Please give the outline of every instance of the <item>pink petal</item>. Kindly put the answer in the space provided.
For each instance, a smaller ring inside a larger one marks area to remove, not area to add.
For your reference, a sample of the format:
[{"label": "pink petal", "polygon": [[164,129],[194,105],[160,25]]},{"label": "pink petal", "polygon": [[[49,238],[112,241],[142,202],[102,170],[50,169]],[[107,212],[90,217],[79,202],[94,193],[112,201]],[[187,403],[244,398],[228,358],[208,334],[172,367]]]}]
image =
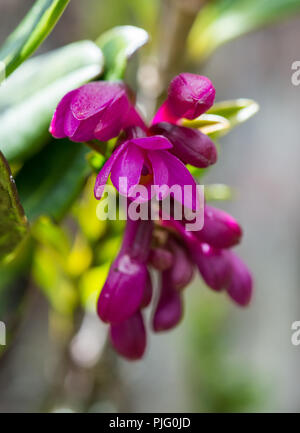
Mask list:
[{"label": "pink petal", "polygon": [[107,160],[97,176],[94,189],[94,194],[96,199],[100,200],[103,194],[105,186],[113,166],[115,162],[121,154],[126,148],[127,146],[127,142],[121,144],[112,154],[108,160]]},{"label": "pink petal", "polygon": [[[151,161],[154,175],[154,186],[166,185],[170,188],[176,184],[179,188],[174,188],[172,192],[173,197],[187,207],[195,211],[198,210],[200,205],[196,184],[192,176],[184,164],[176,157],[167,151],[163,150],[163,151],[148,151],[148,157]],[[168,194],[167,188],[162,194],[157,197],[159,199],[165,198]],[[188,187],[184,190],[184,186]]]},{"label": "pink petal", "polygon": [[154,136],[137,138],[133,139],[130,140],[130,142],[144,149],[151,150],[159,150],[168,149],[172,148],[172,145],[168,139],[161,135],[156,135]]},{"label": "pink petal", "polygon": [[175,125],[179,118],[175,115],[172,112],[168,107],[168,105],[166,101],[165,101],[158,110],[153,119],[152,120],[151,125],[153,125],[160,122],[168,122]]},{"label": "pink petal", "polygon": [[243,261],[235,254],[231,252],[228,252],[230,262],[232,267],[232,271],[231,280],[229,286],[227,287],[227,291],[229,295],[238,305],[243,306],[247,306],[251,300],[253,288],[253,283],[251,274],[249,270]]},{"label": "pink petal", "polygon": [[145,131],[147,130],[147,127],[144,121],[138,111],[132,106],[131,106],[127,115],[124,119],[123,129],[124,127],[124,129],[132,127],[139,127]]},{"label": "pink petal", "polygon": [[65,128],[65,118],[69,111],[70,113],[70,106],[72,99],[77,92],[77,90],[73,90],[65,95],[59,103],[54,113],[50,126],[49,130],[52,135],[56,138],[62,138],[66,137]]},{"label": "pink petal", "polygon": [[[135,186],[139,183],[144,162],[144,156],[142,151],[136,146],[130,142],[127,142],[126,150],[119,155],[114,164],[111,171],[111,180],[116,189],[123,195],[127,196],[131,188]],[[124,185],[120,180],[121,177],[126,178],[127,181]]]},{"label": "pink petal", "polygon": [[143,356],[146,346],[146,333],[143,318],[141,312],[137,312],[125,321],[120,323],[111,325],[110,331],[110,335],[111,341],[113,345],[119,354],[130,360],[135,360],[139,359]]},{"label": "pink petal", "polygon": [[88,118],[94,115],[103,109],[115,99],[120,97],[121,95],[125,93],[125,88],[122,84],[116,83],[110,83],[102,81],[88,83],[80,87],[72,101],[71,106],[71,110],[74,116],[79,120],[83,120]]},{"label": "pink petal", "polygon": [[159,300],[157,305],[155,311],[153,318],[153,328],[155,332],[158,332],[168,330],[176,326],[180,322],[183,313],[183,309],[181,295],[172,285],[169,275],[169,270],[162,273],[161,290]]}]

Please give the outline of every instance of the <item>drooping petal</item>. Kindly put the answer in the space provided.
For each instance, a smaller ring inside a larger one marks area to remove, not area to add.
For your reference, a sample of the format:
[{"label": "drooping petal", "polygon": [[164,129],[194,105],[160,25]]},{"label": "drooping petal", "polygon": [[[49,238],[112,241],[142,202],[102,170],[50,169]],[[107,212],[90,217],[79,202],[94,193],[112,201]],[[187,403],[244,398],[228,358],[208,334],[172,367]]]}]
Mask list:
[{"label": "drooping petal", "polygon": [[119,155],[114,164],[111,170],[111,180],[116,189],[123,195],[128,196],[130,189],[137,185],[139,183],[144,162],[144,156],[142,151],[136,146],[130,142],[127,142],[126,150]]},{"label": "drooping petal", "polygon": [[168,273],[171,281],[172,286],[177,290],[181,290],[187,286],[192,280],[194,275],[194,268],[193,264],[190,260],[185,249],[174,240],[170,238],[168,243],[169,247],[173,254],[173,264]]},{"label": "drooping petal", "polygon": [[[197,211],[200,206],[196,183],[188,170],[182,162],[176,157],[167,151],[163,150],[161,151],[148,151],[148,157],[152,164],[154,179],[154,184],[157,191],[157,198],[160,200],[166,197],[169,193],[172,187],[171,193],[174,198],[188,208]],[[158,189],[161,185],[165,185],[169,188],[166,188],[162,191]]]},{"label": "drooping petal", "polygon": [[50,125],[49,132],[56,138],[63,138],[67,136],[66,132],[65,131],[65,118],[68,112],[70,112],[70,106],[72,99],[77,92],[77,90],[73,90],[65,95],[59,103],[55,111]]},{"label": "drooping petal", "polygon": [[104,322],[117,323],[124,321],[134,314],[141,307],[147,281],[147,270],[146,265],[131,257],[127,254],[120,254],[111,266],[107,279],[101,291],[98,302],[98,313],[100,317]]},{"label": "drooping petal", "polygon": [[121,144],[112,154],[108,160],[107,160],[98,174],[96,180],[94,190],[94,194],[96,199],[100,200],[103,194],[105,186],[113,166],[115,162],[126,148],[127,146],[127,142]]},{"label": "drooping petal", "polygon": [[193,119],[198,117],[210,108],[213,104],[215,96],[215,89],[211,82],[207,77],[189,73],[181,73],[172,80],[168,90],[167,105],[172,114],[178,118],[182,118]]},{"label": "drooping petal", "polygon": [[227,288],[227,292],[232,299],[240,306],[247,306],[251,299],[253,288],[253,282],[251,274],[249,270],[245,264],[237,255],[232,252],[228,252],[232,268],[232,272],[230,282]]},{"label": "drooping petal", "polygon": [[80,87],[72,100],[71,107],[70,107],[73,114],[78,120],[84,120],[98,113],[109,105],[115,100],[122,97],[126,93],[125,86],[119,83],[114,83],[103,81],[99,81],[95,82],[91,82]]},{"label": "drooping petal", "polygon": [[143,318],[140,310],[132,316],[126,320],[120,323],[116,324],[112,324],[110,328],[110,336],[112,344],[119,354],[130,360],[135,360],[140,359],[143,355],[145,351],[146,345],[146,333]]},{"label": "drooping petal", "polygon": [[231,272],[231,265],[229,261],[228,254],[228,250],[221,250],[215,249],[206,244],[194,243],[194,245],[190,247],[191,254],[194,261],[197,265],[201,275],[207,285],[211,288],[216,291],[220,291],[227,288],[230,282]]},{"label": "drooping petal", "polygon": [[172,286],[171,281],[169,275],[169,270],[162,272],[161,286],[161,290],[159,300],[154,312],[153,321],[153,328],[155,332],[158,332],[168,330],[176,326],[180,321],[182,317],[183,312],[183,308],[181,294]]},{"label": "drooping petal", "polygon": [[179,158],[183,163],[192,165],[201,168],[206,167],[215,163],[217,159],[217,151],[215,145],[211,139],[200,131],[195,129],[174,125],[166,122],[162,122],[155,125],[150,128],[151,133],[164,135],[171,142],[173,146],[170,152]]},{"label": "drooping petal", "polygon": [[198,232],[194,232],[198,239],[216,248],[229,248],[239,243],[242,235],[242,230],[238,223],[232,216],[220,209],[218,209],[208,205],[206,205],[204,211],[204,224],[203,228]]},{"label": "drooping petal", "polygon": [[159,150],[168,149],[172,148],[172,145],[169,140],[165,137],[161,135],[154,135],[154,136],[131,139],[130,142],[144,149],[149,150]]}]

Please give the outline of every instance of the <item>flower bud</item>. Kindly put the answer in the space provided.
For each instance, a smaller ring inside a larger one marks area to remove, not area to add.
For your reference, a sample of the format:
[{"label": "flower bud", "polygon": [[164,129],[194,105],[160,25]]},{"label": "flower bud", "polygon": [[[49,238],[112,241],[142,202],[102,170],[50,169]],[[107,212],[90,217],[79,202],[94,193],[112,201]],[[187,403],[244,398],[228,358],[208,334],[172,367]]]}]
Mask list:
[{"label": "flower bud", "polygon": [[101,291],[98,302],[98,313],[100,317],[104,322],[117,323],[125,320],[136,312],[140,307],[143,301],[148,280],[148,270],[146,265],[150,250],[151,237],[153,225],[152,221],[143,221],[139,220],[135,221],[128,219],[127,222],[121,249],[116,259],[112,264],[106,281]]},{"label": "flower bud", "polygon": [[146,333],[143,318],[140,310],[133,315],[124,321],[110,326],[110,335],[111,341],[113,345],[119,354],[130,360],[135,360],[139,359],[143,356],[146,346]]},{"label": "flower bud", "polygon": [[174,240],[170,239],[168,244],[173,255],[173,264],[168,273],[170,280],[171,285],[177,290],[181,290],[187,286],[191,281],[194,275],[194,271],[192,263],[188,257],[186,250],[181,246]]},{"label": "flower bud", "polygon": [[144,293],[143,299],[142,301],[141,308],[146,308],[150,303],[152,299],[153,291],[153,289],[151,277],[149,271],[147,273],[147,279],[145,288]]},{"label": "flower bud", "polygon": [[162,122],[154,125],[149,129],[151,133],[165,136],[170,141],[173,146],[169,151],[179,158],[184,164],[190,164],[196,167],[202,168],[207,167],[213,164],[217,161],[217,151],[214,143],[210,138],[199,130],[176,125],[166,122]]},{"label": "flower bud", "polygon": [[169,270],[162,273],[161,282],[161,290],[159,300],[157,305],[155,311],[153,318],[153,328],[155,332],[158,332],[168,330],[176,326],[182,318],[183,310],[181,295],[172,285],[169,273]]},{"label": "flower bud", "polygon": [[98,302],[98,314],[104,322],[117,323],[125,320],[136,312],[140,308],[144,295],[147,279],[147,269],[146,265],[126,254],[119,254],[117,258],[112,264],[106,281],[101,291]]},{"label": "flower bud", "polygon": [[251,274],[249,270],[242,260],[238,256],[231,252],[228,252],[232,270],[230,282],[227,288],[227,291],[229,295],[235,302],[241,306],[247,306],[251,299],[253,288],[253,283]]},{"label": "flower bud", "polygon": [[206,205],[204,211],[204,225],[202,229],[194,233],[200,241],[208,244],[216,248],[222,249],[223,248],[229,248],[239,243],[241,239],[242,235],[242,230],[238,223],[232,216],[220,209],[218,209],[208,205]]},{"label": "flower bud", "polygon": [[59,103],[52,119],[50,127],[50,133],[56,138],[60,138],[69,137],[69,139],[76,142],[89,141],[95,139],[105,141],[110,139],[119,135],[130,107],[130,103],[127,96],[125,86],[119,83],[110,83],[102,81],[88,83],[79,88],[68,93]]},{"label": "flower bud", "polygon": [[228,258],[228,251],[224,250],[216,249],[204,243],[197,243],[195,242],[191,248],[191,252],[193,259],[197,265],[201,275],[207,285],[212,289],[216,291],[220,291],[227,288],[230,282],[231,272],[231,267]]}]

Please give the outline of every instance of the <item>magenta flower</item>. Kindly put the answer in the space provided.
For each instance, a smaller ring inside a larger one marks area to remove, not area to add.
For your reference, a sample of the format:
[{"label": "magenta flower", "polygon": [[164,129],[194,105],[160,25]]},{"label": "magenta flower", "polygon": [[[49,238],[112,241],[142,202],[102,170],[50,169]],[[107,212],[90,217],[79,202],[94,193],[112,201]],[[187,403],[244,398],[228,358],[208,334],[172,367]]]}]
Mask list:
[{"label": "magenta flower", "polygon": [[139,359],[143,356],[146,346],[146,333],[143,318],[140,310],[133,315],[124,321],[110,326],[110,335],[111,341],[113,345],[119,354],[130,360],[135,360]]},{"label": "magenta flower", "polygon": [[169,270],[162,272],[160,294],[157,306],[156,306],[152,321],[153,325],[153,330],[156,332],[165,331],[170,329],[176,326],[180,322],[183,313],[183,309],[181,295],[172,284],[169,274]]},{"label": "magenta flower", "polygon": [[143,302],[145,303],[145,297],[149,297],[149,277],[146,263],[149,257],[152,228],[152,221],[133,221],[128,218],[121,250],[117,257],[111,266],[107,279],[101,291],[98,301],[98,314],[104,322],[117,323],[124,321],[130,317],[139,310]]},{"label": "magenta flower", "polygon": [[169,86],[167,100],[162,105],[156,114],[151,124],[153,124],[165,121],[176,124],[181,118],[194,119],[198,117],[209,109],[213,104],[215,96],[215,90],[210,80],[206,77],[188,73],[181,73],[172,80]]},{"label": "magenta flower", "polygon": [[67,137],[71,140],[77,142],[89,141],[95,139],[105,141],[110,139],[119,135],[130,108],[130,103],[127,96],[125,86],[120,83],[109,83],[100,81],[86,84],[81,87],[66,94],[57,107],[50,125],[50,133],[56,138],[62,138]]},{"label": "magenta flower", "polygon": [[[186,206],[194,210],[197,209],[198,203],[196,184],[193,178],[183,163],[168,151],[172,146],[168,139],[161,135],[147,136],[141,128],[132,128],[127,131],[127,138],[112,154],[99,173],[96,180],[94,192],[97,199],[101,199],[109,174],[113,184],[123,196],[135,197],[141,202],[150,200],[155,192],[155,194],[158,200],[162,200],[170,193],[167,187],[171,188],[175,185],[181,186],[181,189],[174,189],[174,198]],[[141,190],[137,193],[136,186],[141,185],[146,186],[145,194]],[[125,183],[120,182],[121,178],[126,179]],[[184,189],[185,186],[191,186],[189,190]]]},{"label": "magenta flower", "polygon": [[227,252],[229,261],[231,266],[231,276],[230,283],[227,288],[227,292],[232,299],[240,306],[247,306],[251,299],[253,288],[253,282],[251,274],[249,270],[245,264],[238,256],[231,252]]},{"label": "magenta flower", "polygon": [[154,125],[149,129],[151,133],[165,136],[171,142],[173,147],[169,151],[179,158],[183,163],[192,165],[201,168],[207,167],[217,162],[217,153],[216,146],[210,138],[199,130],[176,125],[166,122],[162,122]]},{"label": "magenta flower", "polygon": [[204,212],[204,219],[205,223],[203,227],[200,231],[196,231],[195,234],[200,241],[206,243],[215,248],[230,248],[236,245],[240,242],[242,235],[242,230],[240,226],[237,222],[232,216],[220,209],[218,209],[208,205],[205,205]]}]

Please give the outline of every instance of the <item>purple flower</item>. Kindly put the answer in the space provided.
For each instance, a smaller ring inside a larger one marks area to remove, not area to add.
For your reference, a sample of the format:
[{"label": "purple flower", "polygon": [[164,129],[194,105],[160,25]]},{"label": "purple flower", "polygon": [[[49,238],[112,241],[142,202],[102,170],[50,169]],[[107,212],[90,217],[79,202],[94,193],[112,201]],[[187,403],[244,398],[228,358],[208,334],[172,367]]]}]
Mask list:
[{"label": "purple flower", "polygon": [[[160,135],[150,136],[146,136],[144,132],[141,128],[131,128],[127,133],[128,137],[112,154],[99,173],[96,180],[94,192],[97,199],[101,199],[109,174],[113,184],[123,196],[135,197],[140,202],[147,201],[152,198],[154,192],[158,200],[164,199],[169,193],[169,188],[175,185],[179,185],[181,189],[175,188],[173,194],[175,199],[193,210],[197,209],[199,205],[196,186],[194,179],[185,166],[179,159],[167,151],[173,146],[166,138]],[[141,184],[146,187],[144,192],[134,188]],[[125,183],[120,182],[121,178],[126,179]],[[190,186],[190,189],[184,189],[185,186]]]},{"label": "purple flower", "polygon": [[161,281],[160,296],[153,317],[153,331],[158,332],[168,330],[176,326],[180,322],[183,313],[183,309],[181,295],[172,284],[170,277],[169,270],[162,272]]},{"label": "purple flower", "polygon": [[249,270],[242,260],[238,256],[231,252],[228,252],[229,257],[229,261],[232,269],[230,282],[227,288],[227,292],[232,299],[240,306],[247,306],[251,300],[253,288],[253,282],[251,274]]},{"label": "purple flower", "polygon": [[146,346],[146,333],[143,318],[140,310],[133,315],[124,321],[110,326],[110,335],[111,341],[113,345],[119,354],[130,360],[135,360],[139,359],[143,356]]},{"label": "purple flower", "polygon": [[98,301],[98,313],[101,319],[105,322],[116,323],[124,321],[134,314],[141,306],[145,298],[145,292],[149,283],[149,277],[146,264],[150,250],[152,227],[152,221],[133,221],[128,218],[122,246],[120,252],[115,260],[112,264],[106,281],[100,293]]},{"label": "purple flower", "polygon": [[162,122],[154,125],[149,129],[152,134],[163,135],[171,142],[173,146],[170,150],[170,152],[179,158],[183,163],[192,165],[201,168],[207,167],[217,162],[217,153],[216,146],[210,138],[199,130],[176,125],[166,122]]},{"label": "purple flower", "polygon": [[86,84],[81,87],[66,94],[58,105],[50,125],[50,133],[56,138],[60,138],[69,137],[70,140],[77,142],[89,141],[95,139],[105,141],[110,139],[119,135],[130,108],[130,103],[127,96],[125,86],[120,83],[111,83],[99,81]]},{"label": "purple flower", "polygon": [[170,280],[171,285],[177,290],[181,290],[187,286],[191,281],[194,275],[194,268],[193,264],[189,258],[188,253],[184,245],[180,245],[176,240],[171,237],[168,242],[168,246],[173,255],[173,266],[170,268],[168,273]]},{"label": "purple flower", "polygon": [[188,73],[181,73],[172,80],[169,87],[167,99],[160,108],[154,118],[152,124],[158,123],[164,121],[172,123],[177,123],[181,118],[194,119],[198,117],[209,109],[213,104],[215,96],[215,90],[210,80],[206,77]]},{"label": "purple flower", "polygon": [[227,255],[227,251],[216,249],[212,247],[207,244],[197,242],[190,245],[190,249],[192,257],[197,266],[202,277],[206,284],[211,288],[216,291],[220,291],[227,288],[230,282],[231,274],[231,267]]}]

